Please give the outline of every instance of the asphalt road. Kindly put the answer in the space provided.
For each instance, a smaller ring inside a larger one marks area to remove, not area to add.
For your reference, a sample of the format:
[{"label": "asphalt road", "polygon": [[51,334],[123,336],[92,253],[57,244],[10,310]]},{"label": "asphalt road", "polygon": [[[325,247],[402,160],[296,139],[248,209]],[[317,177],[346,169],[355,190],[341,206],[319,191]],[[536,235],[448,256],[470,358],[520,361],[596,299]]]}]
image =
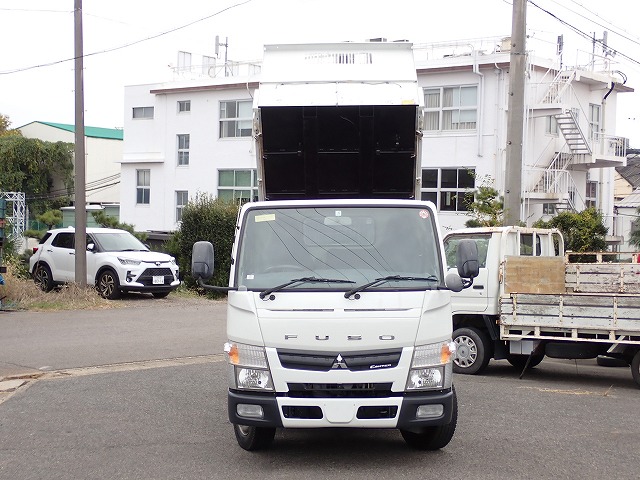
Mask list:
[{"label": "asphalt road", "polygon": [[225,302],[185,301],[169,297],[165,301],[137,299],[125,308],[100,311],[52,313],[0,313],[0,377],[21,373],[38,375],[13,392],[0,393],[0,479],[215,479],[219,478],[300,479],[422,478],[447,479],[637,479],[640,462],[640,395],[628,368],[601,368],[592,361],[574,362],[547,360],[522,379],[504,362],[492,362],[484,376],[455,376],[460,408],[458,427],[452,443],[441,451],[424,453],[408,449],[398,432],[361,430],[279,431],[271,451],[248,453],[238,447],[226,415],[226,386],[222,353]]}]

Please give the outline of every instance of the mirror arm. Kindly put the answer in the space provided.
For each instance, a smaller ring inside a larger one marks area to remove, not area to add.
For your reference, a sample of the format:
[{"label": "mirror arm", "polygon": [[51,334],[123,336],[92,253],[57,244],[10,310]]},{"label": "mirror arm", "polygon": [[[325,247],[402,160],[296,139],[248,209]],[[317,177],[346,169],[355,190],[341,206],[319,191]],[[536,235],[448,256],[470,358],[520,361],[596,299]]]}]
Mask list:
[{"label": "mirror arm", "polygon": [[216,286],[205,284],[201,277],[198,277],[197,282],[198,285],[206,290],[211,291],[222,292],[237,291],[237,287],[228,287]]}]

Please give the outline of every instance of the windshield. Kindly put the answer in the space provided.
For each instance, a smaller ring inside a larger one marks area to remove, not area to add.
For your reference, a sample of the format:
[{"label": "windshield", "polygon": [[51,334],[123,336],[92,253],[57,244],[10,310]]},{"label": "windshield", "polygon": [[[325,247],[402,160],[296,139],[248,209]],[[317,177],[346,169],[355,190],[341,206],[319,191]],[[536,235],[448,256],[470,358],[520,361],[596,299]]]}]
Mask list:
[{"label": "windshield", "polygon": [[379,282],[367,290],[404,289],[423,290],[443,282],[435,224],[430,210],[419,206],[302,208],[262,208],[249,210],[244,218],[236,266],[235,284],[253,290],[271,289],[296,279],[314,278],[313,282],[296,282],[285,289],[303,289],[348,290],[354,287],[350,282],[360,285],[388,276],[408,277],[388,282]]},{"label": "windshield", "polygon": [[101,251],[148,251],[147,247],[143,244],[134,236],[127,232],[112,232],[108,233],[94,233],[92,234],[96,241]]}]

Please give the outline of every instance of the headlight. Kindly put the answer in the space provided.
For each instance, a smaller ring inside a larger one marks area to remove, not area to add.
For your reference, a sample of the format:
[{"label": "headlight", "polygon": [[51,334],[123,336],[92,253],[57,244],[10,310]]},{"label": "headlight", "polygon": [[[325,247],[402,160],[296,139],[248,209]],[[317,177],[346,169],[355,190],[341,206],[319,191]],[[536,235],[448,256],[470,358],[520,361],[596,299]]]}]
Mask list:
[{"label": "headlight", "polygon": [[118,257],[119,262],[123,265],[140,265],[141,261],[139,260],[132,259],[120,257]]},{"label": "headlight", "polygon": [[451,361],[455,353],[455,344],[452,342],[443,342],[441,343],[418,346],[415,348],[409,373],[406,386],[406,390],[424,390],[450,388],[452,383],[452,365]]},{"label": "headlight", "polygon": [[268,364],[264,347],[248,345],[231,342],[226,342],[223,349],[227,353],[229,366],[229,383],[231,388],[262,391],[274,391],[273,384]]}]

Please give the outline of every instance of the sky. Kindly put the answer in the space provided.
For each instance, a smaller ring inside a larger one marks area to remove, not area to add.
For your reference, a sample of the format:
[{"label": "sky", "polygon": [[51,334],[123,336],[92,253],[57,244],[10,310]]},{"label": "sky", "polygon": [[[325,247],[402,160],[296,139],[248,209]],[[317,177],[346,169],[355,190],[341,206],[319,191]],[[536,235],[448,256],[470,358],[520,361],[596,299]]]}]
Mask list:
[{"label": "sky", "polygon": [[[162,82],[172,79],[172,66],[177,66],[177,51],[192,52],[196,64],[200,55],[214,56],[215,35],[228,42],[227,57],[235,61],[261,60],[263,44],[347,41],[361,41],[371,38],[403,39],[419,44],[510,35],[513,8],[510,0],[293,0],[183,0],[176,2],[165,0],[82,0],[83,26],[85,126],[121,128],[124,122],[124,86]],[[74,88],[74,0],[0,0],[0,29],[3,45],[0,55],[0,114],[8,116],[14,129],[36,120],[73,124],[75,119]],[[563,35],[565,44],[564,65],[573,65],[593,49],[591,38],[601,39],[607,30],[607,44],[616,53],[610,57],[613,69],[623,72],[629,86],[638,91],[620,96],[616,134],[630,138],[632,147],[640,149],[640,33],[635,33],[640,12],[640,2],[629,0],[532,0],[527,3],[527,48],[540,56],[551,57],[558,35]]]}]

